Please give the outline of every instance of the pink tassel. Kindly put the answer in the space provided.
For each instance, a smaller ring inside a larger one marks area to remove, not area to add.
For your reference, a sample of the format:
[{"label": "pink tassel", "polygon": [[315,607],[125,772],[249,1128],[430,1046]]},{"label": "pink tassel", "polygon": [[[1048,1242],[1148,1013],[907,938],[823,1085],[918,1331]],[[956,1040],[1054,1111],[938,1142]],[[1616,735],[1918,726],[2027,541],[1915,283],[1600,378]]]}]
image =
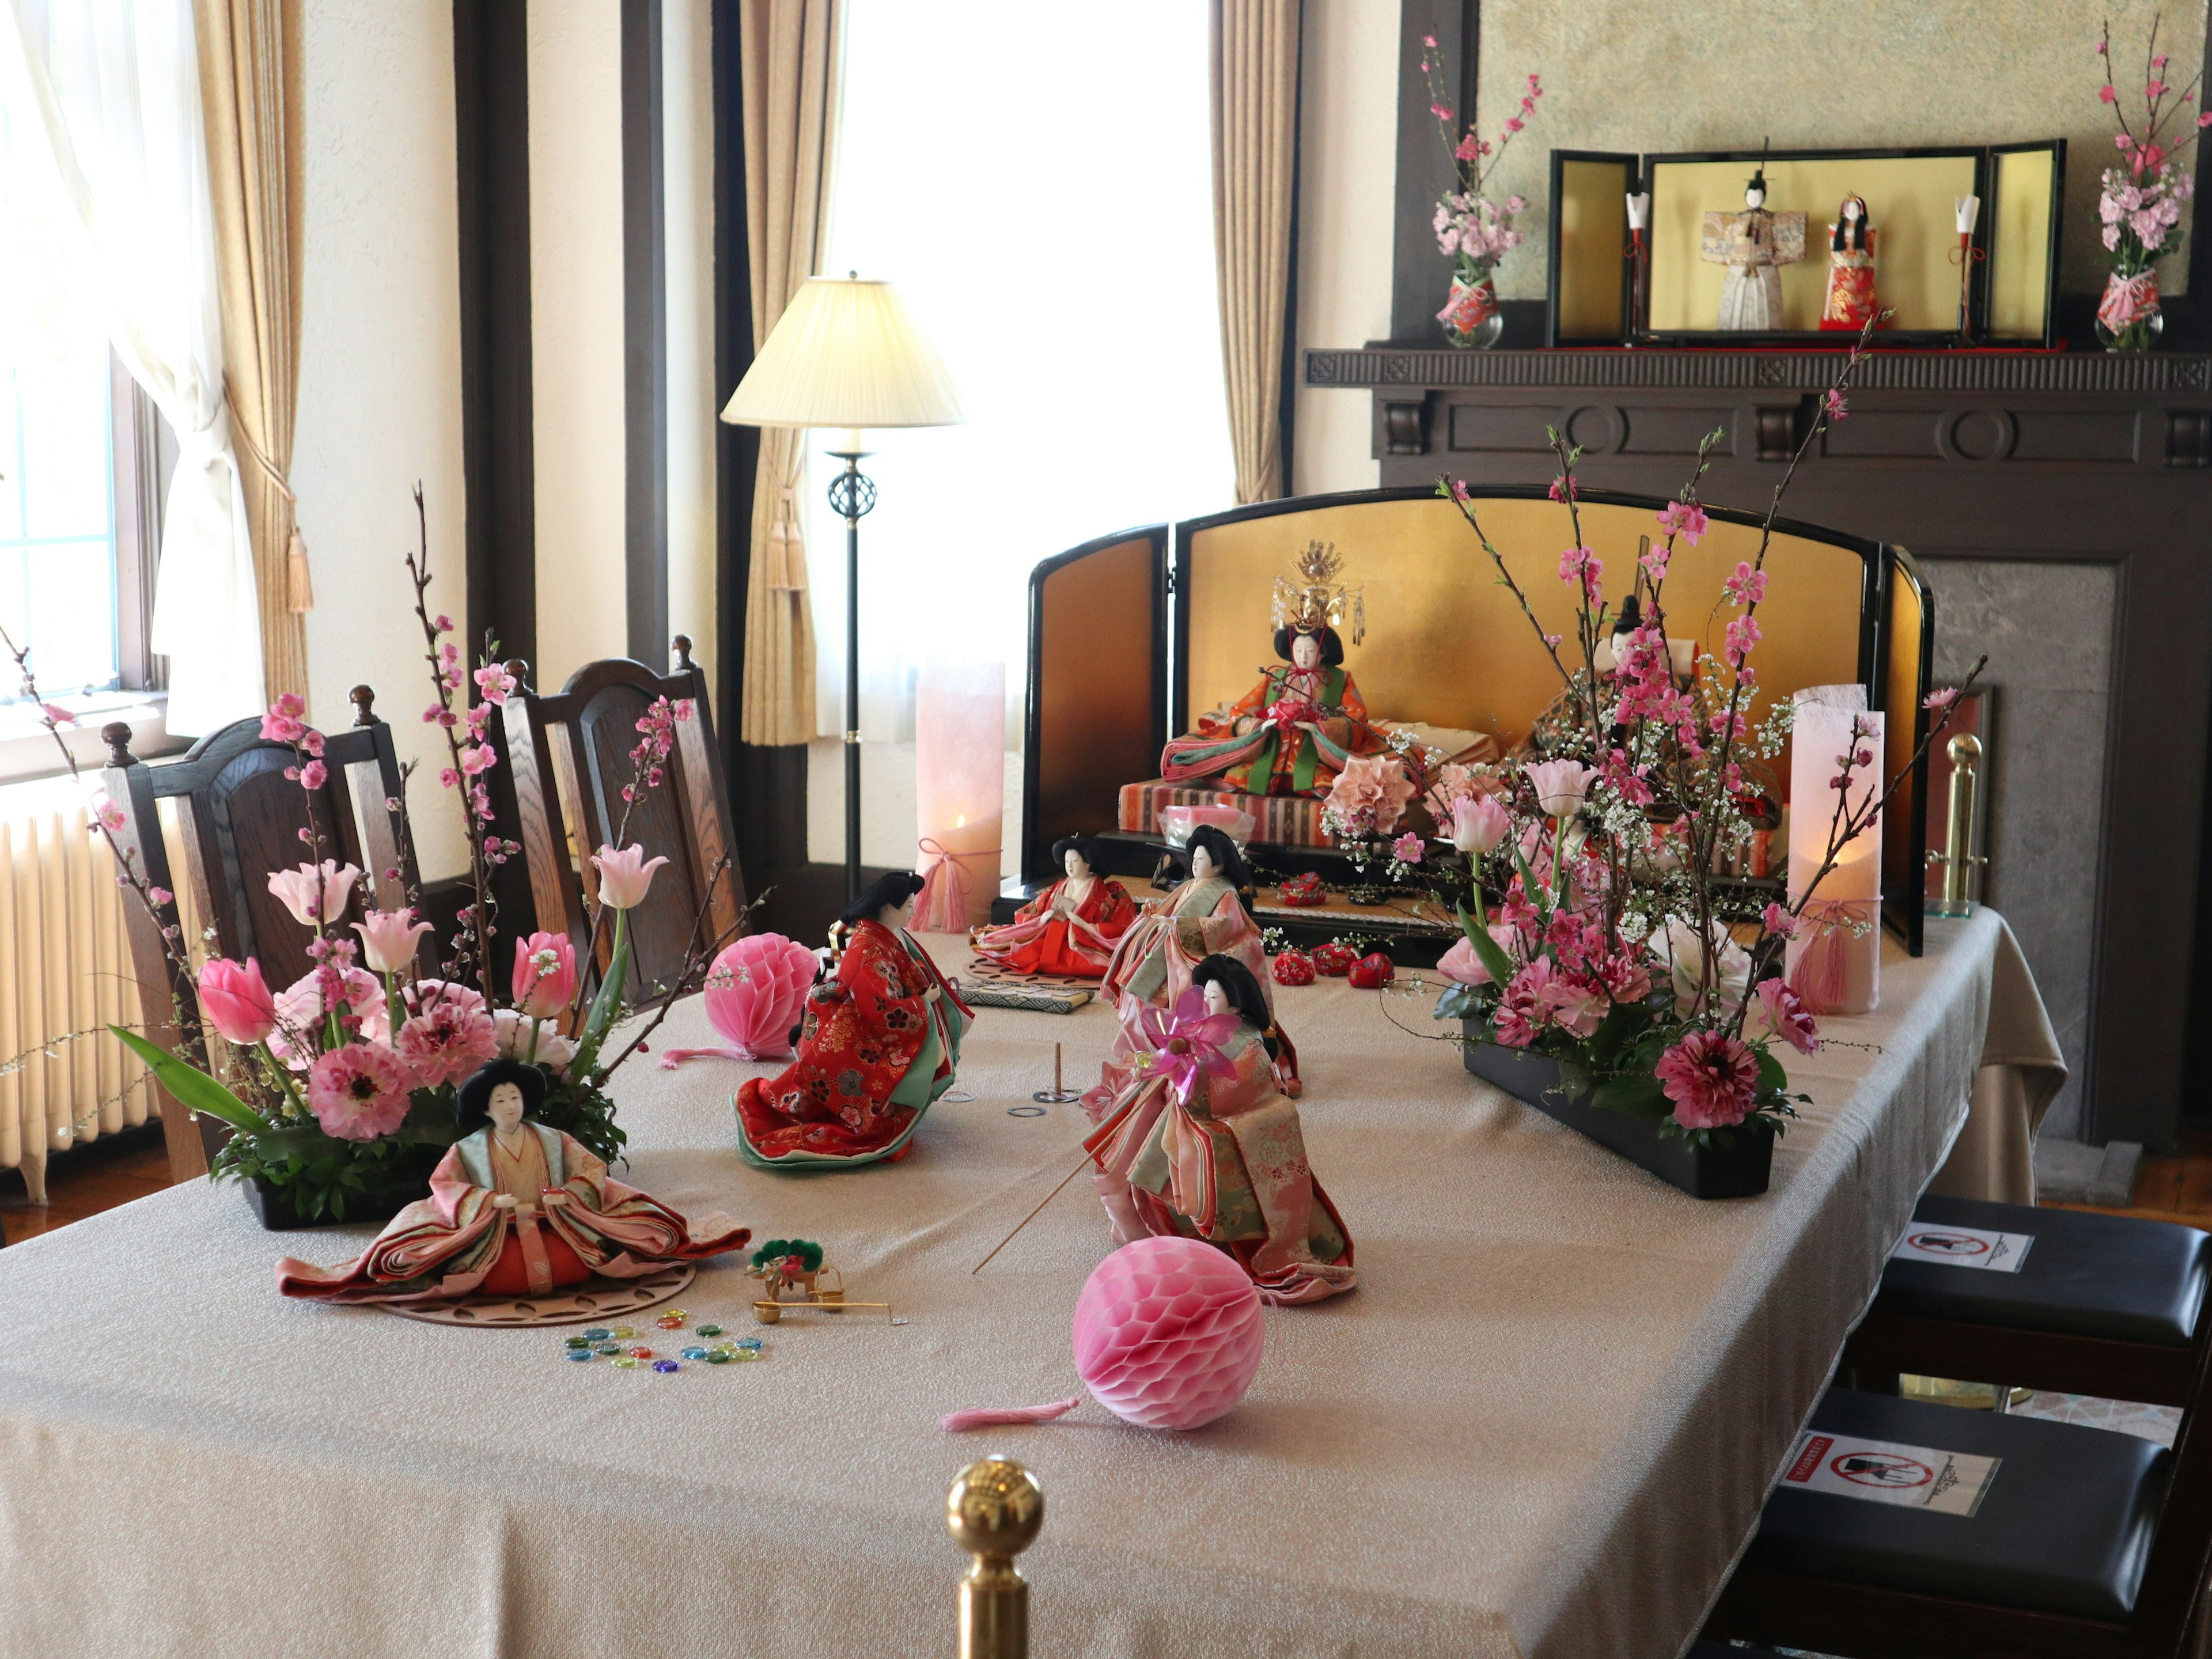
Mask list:
[{"label": "pink tassel", "polygon": [[749,1063],[756,1057],[741,1048],[730,1047],[675,1048],[663,1052],[659,1064],[662,1070],[674,1070],[683,1061],[701,1058],[720,1058]]},{"label": "pink tassel", "polygon": [[1084,1397],[1080,1394],[1059,1402],[1020,1408],[1000,1409],[969,1409],[950,1413],[941,1419],[943,1428],[949,1432],[960,1432],[987,1427],[1035,1424],[1053,1421],[1080,1406]]}]

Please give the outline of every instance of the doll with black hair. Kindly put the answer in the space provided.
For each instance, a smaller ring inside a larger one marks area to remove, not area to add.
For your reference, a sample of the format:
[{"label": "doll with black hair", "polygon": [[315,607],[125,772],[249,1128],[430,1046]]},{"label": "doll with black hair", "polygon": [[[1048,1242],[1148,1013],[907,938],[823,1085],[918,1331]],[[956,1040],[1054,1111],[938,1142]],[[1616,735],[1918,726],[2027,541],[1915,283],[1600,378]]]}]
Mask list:
[{"label": "doll with black hair", "polygon": [[1351,672],[1344,667],[1344,645],[1335,628],[1324,623],[1302,621],[1277,627],[1273,644],[1281,665],[1262,667],[1261,682],[1221,714],[1200,717],[1195,732],[1167,744],[1161,759],[1161,777],[1172,784],[1217,778],[1226,789],[1253,794],[1325,796],[1351,757],[1379,751],[1382,743],[1368,723],[1368,709]]},{"label": "doll with black hair", "polygon": [[909,871],[879,877],[848,904],[833,935],[841,950],[833,971],[813,988],[805,1003],[795,1060],[777,1078],[745,1081],[735,1099],[742,1155],[757,1168],[789,1169],[846,1166],[904,1157],[928,1108],[952,1086],[963,1034],[974,1017],[908,928],[923,880]]},{"label": "doll with black hair", "polygon": [[1356,1287],[1352,1243],[1341,1218],[1310,1169],[1297,1109],[1276,1085],[1268,1006],[1261,982],[1240,960],[1212,954],[1196,965],[1189,999],[1176,1011],[1182,1041],[1210,1045],[1229,1066],[1226,1076],[1200,1066],[1185,1084],[1152,1065],[1133,1066],[1111,1097],[1085,1100],[1096,1127],[1085,1144],[1097,1162],[1092,1178],[1107,1209],[1117,1247],[1153,1235],[1205,1239],[1237,1259],[1265,1300],[1288,1305],[1317,1301]]},{"label": "doll with black hair", "polygon": [[1098,870],[1103,848],[1095,838],[1070,836],[1055,842],[1051,854],[1064,874],[1019,908],[1011,923],[975,929],[970,939],[979,957],[1015,972],[1097,979],[1104,975],[1116,943],[1137,917],[1136,905],[1124,888]]},{"label": "doll with black hair", "polygon": [[506,1059],[493,1060],[463,1083],[457,1092],[456,1139],[431,1176],[431,1195],[403,1209],[356,1261],[328,1270],[289,1258],[277,1263],[277,1286],[287,1296],[343,1303],[447,1301],[466,1296],[544,1297],[598,1276],[616,1279],[641,1277],[671,1264],[738,1249],[749,1242],[750,1231],[719,1212],[692,1222],[663,1203],[609,1176],[605,1164],[573,1138],[527,1115],[543,1103],[548,1075],[537,1065]]}]

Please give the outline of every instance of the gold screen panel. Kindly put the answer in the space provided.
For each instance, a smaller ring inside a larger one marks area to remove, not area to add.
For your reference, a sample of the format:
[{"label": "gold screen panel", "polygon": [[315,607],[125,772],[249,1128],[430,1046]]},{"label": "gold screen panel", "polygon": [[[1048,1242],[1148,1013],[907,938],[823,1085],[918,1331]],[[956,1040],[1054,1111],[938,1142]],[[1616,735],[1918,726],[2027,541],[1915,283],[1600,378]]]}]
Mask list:
[{"label": "gold screen panel", "polygon": [[[1896,312],[1887,327],[1893,331],[1956,329],[1960,273],[1949,257],[1957,246],[1954,198],[1974,193],[1975,160],[1966,156],[1917,158],[1770,160],[1765,164],[1769,209],[1806,212],[1806,258],[1781,269],[1785,329],[1817,330],[1825,301],[1828,268],[1826,228],[1846,195],[1863,197],[1876,235],[1876,292],[1881,305]],[[1701,258],[1702,218],[1708,210],[1741,211],[1746,183],[1759,164],[1751,161],[1686,162],[1651,162],[1652,202],[1650,327],[1659,333],[1714,330],[1726,269]]]},{"label": "gold screen panel", "polygon": [[2045,336],[2051,275],[2050,251],[2057,157],[2052,149],[1995,154],[1988,275],[1989,333],[1991,337],[2041,341]]},{"label": "gold screen panel", "polygon": [[[1439,498],[1336,505],[1210,526],[1192,533],[1187,596],[1188,720],[1249,690],[1272,658],[1271,585],[1311,539],[1333,542],[1346,561],[1342,581],[1364,587],[1368,630],[1361,646],[1345,636],[1346,663],[1373,716],[1487,732],[1510,748],[1560,688],[1559,674],[1457,508]],[[1758,615],[1765,634],[1753,659],[1762,682],[1753,718],[1801,687],[1858,680],[1860,625],[1865,605],[1865,561],[1852,549],[1778,533],[1768,554],[1769,593]],[[1560,551],[1572,544],[1567,509],[1547,500],[1477,499],[1482,525],[1531,599],[1546,630],[1573,638],[1574,593],[1557,577]],[[1735,609],[1719,607],[1723,580],[1757,550],[1756,528],[1714,521],[1698,547],[1678,546],[1667,584],[1669,633],[1717,652]],[[1626,592],[1641,534],[1658,532],[1653,508],[1584,502],[1580,511],[1583,538],[1602,560],[1607,594]]]},{"label": "gold screen panel", "polygon": [[[1889,574],[1887,623],[1888,637],[1884,684],[1884,778],[1895,777],[1909,761],[1919,740],[1919,704],[1926,691],[1931,665],[1924,659],[1928,602],[1916,573],[1902,562],[1893,565]],[[1924,883],[1919,844],[1925,824],[1916,811],[1921,775],[1905,777],[1886,809],[1881,832],[1885,892],[1916,902]]]},{"label": "gold screen panel", "polygon": [[1632,169],[1623,162],[1561,160],[1557,202],[1559,248],[1557,335],[1561,339],[1617,339],[1626,331],[1623,311],[1623,249],[1628,241],[1626,198]]},{"label": "gold screen panel", "polygon": [[1154,712],[1156,566],[1152,540],[1142,535],[1115,543],[1050,572],[1041,584],[1037,659],[1030,666],[1037,688],[1036,797],[1030,805],[1036,821],[1024,834],[1026,847],[1044,850],[1062,836],[1110,830],[1116,823],[1118,792],[1123,783],[1157,775],[1162,740]]}]

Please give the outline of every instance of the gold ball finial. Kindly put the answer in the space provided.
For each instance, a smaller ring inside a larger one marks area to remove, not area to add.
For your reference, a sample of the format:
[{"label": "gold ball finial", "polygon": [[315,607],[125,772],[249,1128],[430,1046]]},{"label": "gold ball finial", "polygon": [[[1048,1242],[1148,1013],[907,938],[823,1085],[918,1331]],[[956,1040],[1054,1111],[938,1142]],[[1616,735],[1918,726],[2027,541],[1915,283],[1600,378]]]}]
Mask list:
[{"label": "gold ball finial", "polygon": [[1045,1503],[1040,1485],[1024,1466],[1011,1459],[994,1456],[969,1464],[954,1480],[946,1500],[946,1527],[956,1542],[972,1555],[1008,1560],[1030,1546],[1041,1528]]},{"label": "gold ball finial", "polygon": [[1951,763],[1955,767],[1969,763],[1978,759],[1983,752],[1983,746],[1978,738],[1971,734],[1961,734],[1950,739],[1947,746],[1947,755]]}]

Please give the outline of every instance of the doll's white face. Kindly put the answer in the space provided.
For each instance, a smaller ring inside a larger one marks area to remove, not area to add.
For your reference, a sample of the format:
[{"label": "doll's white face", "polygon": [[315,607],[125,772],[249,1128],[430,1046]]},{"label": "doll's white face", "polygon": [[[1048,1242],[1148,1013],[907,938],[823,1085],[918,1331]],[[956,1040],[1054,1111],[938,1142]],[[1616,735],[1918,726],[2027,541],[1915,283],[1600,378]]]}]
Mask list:
[{"label": "doll's white face", "polygon": [[1189,863],[1192,879],[1202,881],[1211,878],[1218,873],[1218,867],[1210,851],[1201,845],[1190,848]]},{"label": "doll's white face", "polygon": [[1842,216],[1846,222],[1856,222],[1861,217],[1861,210],[1856,199],[1850,199],[1844,204],[1842,209]]},{"label": "doll's white face", "polygon": [[1322,655],[1322,644],[1318,635],[1301,634],[1294,637],[1291,647],[1291,659],[1295,666],[1302,670],[1311,671],[1319,665]]},{"label": "doll's white face", "polygon": [[1747,188],[1744,198],[1747,208],[1755,210],[1762,207],[1765,198],[1765,192],[1763,189]]},{"label": "doll's white face", "polygon": [[895,905],[884,905],[880,911],[878,920],[887,928],[903,929],[912,921],[919,893],[909,896],[903,902]]},{"label": "doll's white face", "polygon": [[1066,877],[1078,880],[1091,874],[1091,866],[1079,850],[1070,848],[1064,856],[1063,866]]},{"label": "doll's white face", "polygon": [[493,1086],[488,1103],[488,1115],[495,1130],[502,1135],[512,1135],[522,1121],[526,1108],[523,1091],[513,1082],[501,1082]]},{"label": "doll's white face", "polygon": [[1218,980],[1206,983],[1202,990],[1207,1015],[1218,1015],[1232,1012],[1229,995],[1224,984]]}]

